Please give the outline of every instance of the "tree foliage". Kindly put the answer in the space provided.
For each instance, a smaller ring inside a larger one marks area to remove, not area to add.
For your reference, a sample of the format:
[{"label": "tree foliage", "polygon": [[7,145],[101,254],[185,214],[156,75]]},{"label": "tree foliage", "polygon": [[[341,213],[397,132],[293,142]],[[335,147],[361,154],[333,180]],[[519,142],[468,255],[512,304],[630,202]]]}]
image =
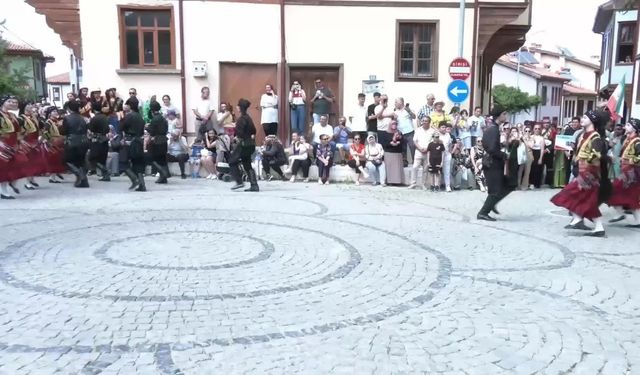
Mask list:
[{"label": "tree foliage", "polygon": [[35,99],[35,93],[29,84],[31,77],[29,76],[27,68],[17,69],[12,69],[10,62],[5,53],[7,45],[7,43],[0,34],[0,96],[5,95],[14,95],[22,99]]},{"label": "tree foliage", "polygon": [[529,113],[530,108],[540,105],[542,101],[539,96],[533,96],[526,93],[517,88],[502,84],[493,87],[492,91],[493,103],[502,106],[508,112],[515,114],[523,111]]}]

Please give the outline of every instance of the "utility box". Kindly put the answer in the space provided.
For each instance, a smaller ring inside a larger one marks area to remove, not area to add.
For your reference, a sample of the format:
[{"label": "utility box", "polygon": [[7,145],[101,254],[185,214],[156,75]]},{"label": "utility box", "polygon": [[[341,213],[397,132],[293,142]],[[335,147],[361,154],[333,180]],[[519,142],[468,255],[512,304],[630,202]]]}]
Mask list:
[{"label": "utility box", "polygon": [[203,61],[194,61],[193,64],[193,76],[196,77],[206,77],[207,75],[207,62]]}]

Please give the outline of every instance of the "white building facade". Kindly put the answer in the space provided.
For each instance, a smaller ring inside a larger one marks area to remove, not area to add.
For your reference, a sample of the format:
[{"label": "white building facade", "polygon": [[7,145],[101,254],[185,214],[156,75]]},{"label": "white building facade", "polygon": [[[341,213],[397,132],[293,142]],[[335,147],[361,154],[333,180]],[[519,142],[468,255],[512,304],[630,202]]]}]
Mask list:
[{"label": "white building facade", "polygon": [[[425,96],[430,93],[447,102],[446,88],[451,81],[448,71],[450,62],[458,56],[458,27],[452,27],[460,18],[459,0],[427,1],[295,0],[191,1],[169,0],[71,0],[77,7],[80,40],[73,39],[76,31],[55,30],[68,37],[70,46],[81,44],[82,67],[83,87],[117,87],[121,93],[134,86],[141,97],[170,95],[174,104],[185,108],[187,132],[194,132],[194,117],[191,112],[203,86],[211,87],[212,102],[235,102],[243,96],[257,106],[265,84],[272,84],[280,96],[286,97],[292,80],[300,80],[308,94],[316,91],[313,87],[316,78],[322,78],[336,96],[331,112],[332,118],[352,113],[356,106],[358,92],[384,91],[392,98],[402,96],[416,110],[425,103]],[[491,67],[499,56],[522,45],[524,36],[530,27],[530,2],[526,0],[498,1],[465,1],[464,18],[463,57],[471,62],[470,97],[462,106],[466,108],[477,105],[489,108]],[[288,123],[288,106],[281,103],[281,122]],[[255,120],[259,119],[259,110],[252,108],[250,113]],[[59,15],[42,8],[48,19]],[[37,10],[39,0],[28,0]]]},{"label": "white building facade", "polygon": [[628,119],[636,102],[633,96],[634,83],[638,82],[636,76],[636,64],[638,37],[638,16],[637,4],[636,9],[622,10],[624,2],[612,0],[601,5],[598,9],[594,23],[593,31],[602,35],[601,64],[601,74],[599,92],[601,98],[607,99],[624,77],[625,88],[624,119]]},{"label": "white building facade", "polygon": [[563,92],[563,86],[568,80],[563,77],[541,69],[523,64],[522,63],[518,69],[517,62],[512,62],[505,57],[501,59],[494,65],[492,78],[493,86],[502,84],[519,88],[522,91],[530,95],[540,97],[542,101],[539,106],[531,107],[528,113],[524,111],[514,115],[511,120],[515,123],[523,123],[526,121],[540,121],[547,119],[553,123],[560,124],[563,120],[562,114]]}]

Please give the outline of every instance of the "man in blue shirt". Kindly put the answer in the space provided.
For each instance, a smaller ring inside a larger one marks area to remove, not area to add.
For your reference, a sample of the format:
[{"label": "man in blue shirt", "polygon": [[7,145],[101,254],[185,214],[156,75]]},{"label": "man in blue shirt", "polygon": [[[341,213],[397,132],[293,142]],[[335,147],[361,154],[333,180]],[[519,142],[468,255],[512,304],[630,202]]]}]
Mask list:
[{"label": "man in blue shirt", "polygon": [[345,117],[340,117],[337,125],[334,129],[333,139],[338,150],[340,154],[341,159],[340,164],[345,166],[346,162],[346,154],[349,150],[350,144],[349,139],[351,135],[352,130],[346,125],[347,121]]}]

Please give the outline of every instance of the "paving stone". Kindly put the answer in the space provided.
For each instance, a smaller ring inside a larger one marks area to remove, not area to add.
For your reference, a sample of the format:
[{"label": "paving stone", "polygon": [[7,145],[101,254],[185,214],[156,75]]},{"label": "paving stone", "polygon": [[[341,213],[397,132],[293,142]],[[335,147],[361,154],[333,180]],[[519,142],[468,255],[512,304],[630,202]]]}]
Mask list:
[{"label": "paving stone", "polygon": [[640,372],[640,353],[635,345],[640,327],[640,293],[636,284],[640,267],[640,253],[631,245],[640,241],[640,232],[609,225],[607,240],[565,236],[566,215],[547,203],[553,191],[515,192],[501,204],[501,222],[485,223],[472,220],[484,196],[481,192],[430,193],[397,188],[344,185],[319,186],[278,182],[262,183],[260,194],[231,193],[226,183],[172,179],[167,186],[150,186],[147,194],[128,193],[125,179],[117,178],[111,183],[91,182],[92,188],[79,193],[67,183],[56,185],[42,184],[40,191],[24,192],[17,200],[0,204],[0,374],[302,374],[449,374],[592,373],[615,374]]}]

